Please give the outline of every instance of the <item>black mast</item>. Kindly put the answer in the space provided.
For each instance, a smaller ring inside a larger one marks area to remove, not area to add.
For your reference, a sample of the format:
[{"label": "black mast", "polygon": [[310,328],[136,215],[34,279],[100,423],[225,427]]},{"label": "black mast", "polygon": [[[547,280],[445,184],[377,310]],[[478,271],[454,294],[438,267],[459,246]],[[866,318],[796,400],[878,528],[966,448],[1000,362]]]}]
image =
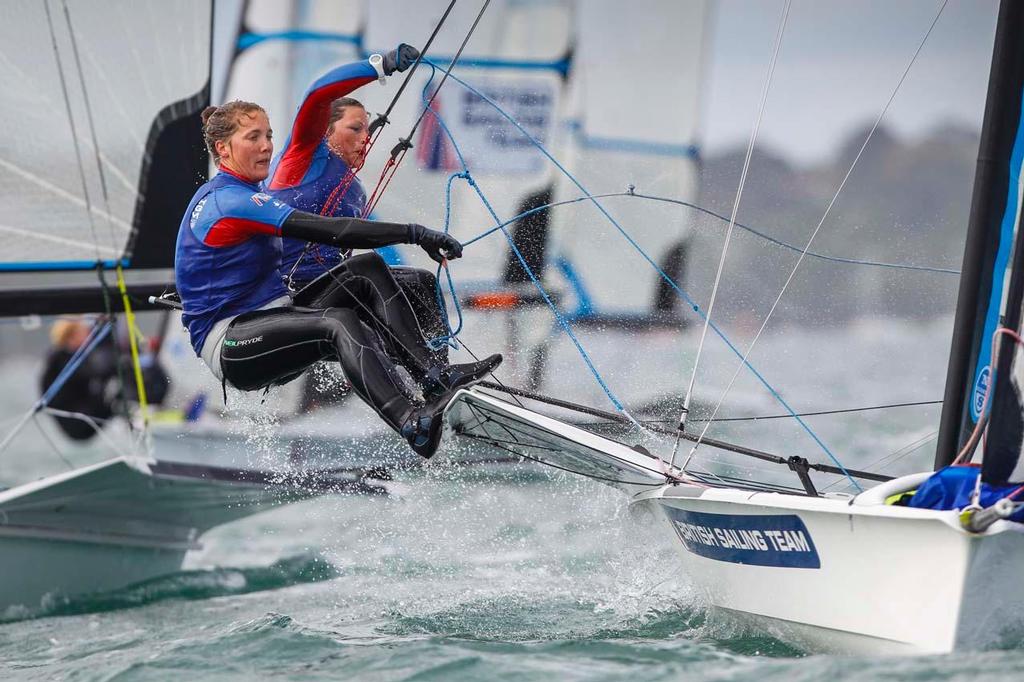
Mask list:
[{"label": "black mast", "polygon": [[[1005,259],[1013,239],[1015,215],[1006,217],[1009,200],[1016,202],[1017,187],[1010,187],[1011,178],[1020,171],[1013,168],[1013,153],[1021,122],[1024,81],[1024,1],[1004,0],[1000,6],[966,242],[935,462],[936,470],[951,463],[975,426],[975,416],[984,391],[976,389],[980,357],[987,359],[992,333],[999,318],[1004,271],[993,272],[1000,254]],[[1018,329],[1020,320],[1019,283],[1016,288],[1017,300],[1008,304],[1006,325]],[[1020,279],[1020,269],[1015,268],[1014,280]],[[1003,349],[1012,349],[1013,343],[1003,343]],[[979,382],[983,387],[991,372]],[[1018,247],[1016,261],[1021,256]]]}]

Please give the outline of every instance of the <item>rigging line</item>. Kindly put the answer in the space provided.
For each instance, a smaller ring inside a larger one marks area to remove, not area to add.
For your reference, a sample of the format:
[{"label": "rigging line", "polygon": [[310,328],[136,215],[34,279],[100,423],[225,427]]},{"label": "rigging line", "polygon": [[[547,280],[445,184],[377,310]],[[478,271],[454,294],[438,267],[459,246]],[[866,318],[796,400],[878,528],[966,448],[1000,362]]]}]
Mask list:
[{"label": "rigging line", "polygon": [[[419,115],[406,138],[399,137],[399,141],[391,151],[390,156],[383,170],[376,186],[367,203],[365,215],[369,215],[373,211],[404,158],[407,152],[412,146],[412,138],[419,125],[437,94],[442,88],[451,72],[457,64],[464,49],[489,5],[490,0],[485,0],[473,23],[438,86],[434,91],[426,105]],[[433,64],[433,63],[423,59],[421,54],[420,60]]]},{"label": "rigging line", "polygon": [[116,249],[117,239],[110,216],[110,206],[108,189],[101,159],[98,139],[84,75],[76,38],[66,0],[62,0],[62,5],[68,30],[80,86],[82,92],[87,121],[93,148],[101,189],[101,194],[104,203],[111,240],[111,246]]},{"label": "rigging line", "polygon": [[70,471],[76,467],[68,460],[64,454],[39,422],[37,415],[33,414],[32,420],[37,429],[40,434],[56,455],[67,467]]},{"label": "rigging line", "polygon": [[718,423],[767,420],[798,417],[821,416],[852,413],[897,408],[917,406],[924,406],[942,404],[943,400],[934,400],[930,401],[921,401],[849,408],[797,413],[796,415],[790,414],[776,414],[770,415],[711,419],[703,418],[690,420],[691,422],[700,423],[711,421]]},{"label": "rigging line", "polygon": [[[848,264],[928,272],[942,274],[961,275],[960,270],[933,266],[920,266],[901,263],[893,263],[850,258],[837,256],[831,256],[817,252],[807,250],[807,256],[827,261]],[[693,209],[725,222],[730,219],[715,212],[698,205],[681,200],[634,192],[623,192],[618,196],[629,196],[656,201],[676,204]],[[773,244],[792,251],[801,252],[800,248],[764,233],[740,222],[735,222],[735,226],[749,233]],[[616,196],[614,193],[606,196]]]},{"label": "rigging line", "polygon": [[48,0],[43,0],[45,10],[60,83],[64,99],[65,106],[72,137],[72,145],[74,149],[80,176],[87,216],[96,252],[97,261],[101,261],[100,246],[92,213],[92,209],[81,152],[77,141],[78,137],[73,115],[69,93],[58,48],[56,35]]},{"label": "rigging line", "polygon": [[410,81],[425,56],[430,48],[436,36],[456,3],[456,0],[452,0],[449,4],[438,23],[437,23],[412,67],[406,75],[398,90],[392,99],[385,112],[377,117],[370,127],[369,133],[372,137],[377,131],[390,122],[388,118]]},{"label": "rigging line", "polygon": [[[934,439],[939,431],[935,430],[928,434],[911,442],[867,465],[867,468],[873,469],[880,466],[880,470],[884,470],[903,458],[909,455],[929,441]],[[845,481],[844,479],[839,479],[821,488],[823,492]]]},{"label": "rigging line", "polygon": [[[477,386],[503,392],[507,392],[554,406],[602,418],[608,421],[621,424],[629,424],[628,420],[619,414],[559,399],[522,389],[497,386],[488,382],[480,382]],[[785,457],[741,445],[713,439],[705,438],[704,443],[711,447],[772,463],[785,465],[789,462]],[[846,469],[853,475],[871,480],[889,480],[890,477],[862,470]],[[843,469],[821,464],[809,463],[809,468],[826,473],[841,473]],[[674,437],[678,430],[655,427],[648,427],[652,432]],[[684,434],[683,439],[695,441],[698,436],[691,434]],[[661,459],[652,454],[652,458]]]},{"label": "rigging line", "polygon": [[[824,214],[812,233],[803,251],[794,265],[787,279],[743,357],[743,361],[746,361],[796,274],[806,254],[825,221],[862,155],[868,143],[890,107],[917,58],[930,36],[948,1],[943,0],[933,20],[900,78],[874,123],[847,172],[826,209]],[[718,401],[711,417],[713,419],[735,382],[742,367],[742,363],[737,368]],[[693,447],[688,458],[692,457],[700,443],[699,439]],[[859,491],[863,489],[850,476],[850,480]],[[710,422],[702,429],[701,438],[705,434],[710,426]],[[829,452],[830,456],[837,465],[842,468],[837,458]]]},{"label": "rigging line", "polygon": [[[592,199],[623,197],[631,197],[658,202],[669,203],[696,210],[723,222],[728,222],[729,218],[697,204],[674,198],[646,194],[633,191],[601,193],[553,202],[538,206],[516,215],[504,222],[501,226],[507,226],[519,220],[550,208],[584,202]],[[850,258],[838,256],[831,256],[813,251],[807,251],[807,256],[827,261],[845,264],[869,266],[943,274],[960,275],[960,270],[933,266],[921,266],[902,263],[893,263]],[[801,248],[781,240],[740,222],[736,222],[735,226],[755,236],[780,247],[799,253]],[[462,243],[464,247],[481,240],[498,231],[500,227],[492,227]]]},{"label": "rigging line", "polygon": [[[636,427],[643,429],[643,425],[630,414],[609,387],[572,329],[569,323],[555,305],[493,208],[471,174],[464,157],[453,135],[442,118],[431,106],[432,99],[425,104],[425,111],[429,111],[435,118],[455,150],[463,169],[462,173],[453,175],[449,180],[449,190],[446,195],[446,211],[450,211],[450,183],[456,177],[463,177],[478,196],[507,241],[511,250],[555,317],[557,322],[573,343],[581,357],[610,402]],[[424,87],[422,97],[426,98],[426,91],[436,72],[437,66],[428,61],[433,69],[430,79]],[[438,280],[437,291],[439,298],[443,298]],[[450,227],[446,216],[445,231]],[[452,78],[461,83],[457,77]]]},{"label": "rigging line", "polygon": [[[766,107],[772,81],[788,20],[792,0],[786,0],[775,38],[774,46],[759,103],[754,126],[751,132],[737,191],[733,204],[707,311],[701,333],[688,386],[685,394],[678,427],[680,434],[684,431],[705,342],[729,248],[750,165],[755,144]],[[677,438],[673,447],[670,463],[674,465],[681,438]],[[689,460],[689,456],[683,466],[684,470]]]},{"label": "rigging line", "polygon": [[[589,195],[548,203],[525,211],[505,221],[502,226],[507,226],[519,220],[550,208],[588,201],[591,197],[596,198],[632,197],[651,201],[669,203],[692,209],[724,222],[728,222],[729,218],[697,204],[674,198],[647,194],[633,191],[623,191]],[[850,258],[838,256],[832,256],[809,250],[806,255],[813,258],[844,264],[868,266],[943,274],[960,275],[960,270],[930,266],[921,266],[902,263],[893,263]],[[738,221],[735,226],[755,236],[780,247],[799,253],[800,248]],[[499,231],[499,227],[493,227],[462,243],[464,247],[469,245]]]},{"label": "rigging line", "polygon": [[[444,75],[437,87],[431,95],[424,108],[419,115],[406,139],[409,143],[422,120],[431,106],[434,100],[444,85],[451,72],[457,64],[469,40],[473,34],[489,5],[491,0],[485,0],[473,23],[452,60],[447,69],[443,69]],[[427,62],[436,67],[432,62]]]},{"label": "rigging line", "polygon": [[[485,94],[456,76],[452,75],[454,81],[487,103],[515,127],[567,178],[573,183],[616,229],[629,244],[692,309],[703,320],[704,313],[699,306],[650,256],[604,207],[550,152],[513,117]],[[752,364],[745,360],[743,363],[779,404],[792,414],[796,413],[782,396]],[[717,325],[712,322],[710,327],[736,357],[744,357],[740,351]],[[828,455],[832,456],[826,445],[804,421],[797,419],[800,426]],[[514,248],[511,238],[506,231],[502,230],[510,244]]]}]

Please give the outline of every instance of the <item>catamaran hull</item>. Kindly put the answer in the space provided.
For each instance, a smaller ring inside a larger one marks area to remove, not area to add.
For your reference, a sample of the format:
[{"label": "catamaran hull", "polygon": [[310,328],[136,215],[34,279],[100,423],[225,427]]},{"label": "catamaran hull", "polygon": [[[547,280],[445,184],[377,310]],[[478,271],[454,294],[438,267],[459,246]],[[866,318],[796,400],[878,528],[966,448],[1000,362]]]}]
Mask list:
[{"label": "catamaran hull", "polygon": [[940,512],[874,504],[862,505],[848,499],[820,499],[728,489],[704,489],[687,486],[669,486],[641,497],[657,504],[674,533],[688,574],[712,605],[765,623],[782,638],[813,650],[852,653],[937,653],[990,647],[1022,630],[1024,590],[1018,570],[1024,560],[1024,533],[1017,524],[998,522],[983,535],[972,535],[960,529],[956,512]]}]

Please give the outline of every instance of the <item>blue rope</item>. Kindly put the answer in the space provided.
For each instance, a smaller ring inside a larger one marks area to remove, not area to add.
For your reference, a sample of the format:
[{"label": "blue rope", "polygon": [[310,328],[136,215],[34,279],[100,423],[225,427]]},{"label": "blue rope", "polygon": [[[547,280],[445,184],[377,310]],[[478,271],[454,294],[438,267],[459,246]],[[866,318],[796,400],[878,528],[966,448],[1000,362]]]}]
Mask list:
[{"label": "blue rope", "polygon": [[[437,350],[446,345],[458,350],[457,338],[463,327],[463,316],[450,269],[439,263],[437,267],[435,282],[435,296],[447,334],[427,340],[427,344],[430,349]],[[444,225],[443,230],[446,235],[450,232],[451,197],[452,184],[456,178],[469,178],[468,171],[453,173],[448,179],[446,188]],[[458,318],[458,326],[453,331],[443,292],[441,286],[441,279],[442,269],[446,275],[449,288]],[[432,115],[440,121],[436,114],[431,110]]]},{"label": "blue rope", "polygon": [[[858,265],[959,276],[961,271],[957,269],[899,263],[892,263],[828,255],[808,250],[805,255],[812,258],[843,264]],[[628,197],[673,204],[693,209],[723,222],[729,223],[729,218],[699,205],[679,199],[642,194],[631,191],[625,191],[592,196],[593,198]],[[802,248],[781,240],[740,222],[734,222],[735,226],[769,243],[797,253],[803,252]],[[506,221],[505,226],[523,218],[553,207],[591,200],[589,195],[546,204],[521,213]],[[498,231],[498,226],[486,230],[469,240],[462,243],[467,246]]]},{"label": "blue rope", "polygon": [[[562,328],[572,341],[593,376],[611,403],[637,427],[643,428],[628,412],[607,384],[567,321],[555,305],[505,228],[506,224],[498,216],[489,201],[472,176],[461,151],[450,130],[441,117],[430,106],[427,93],[436,73],[436,66],[428,60],[423,60],[433,68],[431,74],[423,88],[421,95],[426,112],[433,116],[454,148],[463,170],[453,174],[449,177],[447,186],[444,231],[448,233],[450,225],[451,185],[456,178],[462,178],[472,187],[504,236],[514,254]],[[450,337],[456,336],[458,332],[452,331],[448,319],[439,277],[435,289],[439,303],[445,312],[443,316]],[[448,272],[449,285],[458,310],[457,296],[450,272]],[[459,310],[460,330],[462,323],[461,308]]]},{"label": "blue rope", "polygon": [[[857,490],[863,490],[828,447],[781,395],[749,362],[738,349],[714,323],[709,321],[706,315],[695,301],[651,258],[636,241],[559,161],[552,156],[542,144],[496,103],[483,93],[449,72],[449,78],[486,102],[514,126],[567,178],[590,200],[627,241],[655,270],[659,275],[715,332],[761,383],[819,446],[848,479]],[[575,341],[575,337],[539,285],[512,241],[504,226],[499,226],[524,268],[541,291],[564,328]],[[583,352],[581,346],[577,343],[577,347]],[[434,66],[429,60],[423,61]],[[617,407],[618,401],[612,400]],[[589,358],[584,355],[590,365]],[[435,113],[435,118],[440,119]]]}]

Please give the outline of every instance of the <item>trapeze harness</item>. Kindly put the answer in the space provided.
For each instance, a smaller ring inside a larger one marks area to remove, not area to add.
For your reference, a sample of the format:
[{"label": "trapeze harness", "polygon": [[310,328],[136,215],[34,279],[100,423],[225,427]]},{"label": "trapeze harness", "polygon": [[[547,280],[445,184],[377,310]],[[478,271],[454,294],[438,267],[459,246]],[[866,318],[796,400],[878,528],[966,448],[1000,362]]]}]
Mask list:
[{"label": "trapeze harness", "polygon": [[347,248],[369,249],[400,243],[425,243],[423,234],[440,235],[422,227],[349,218],[328,218],[298,211],[267,194],[249,180],[224,170],[198,190],[181,221],[176,247],[175,270],[185,323],[194,349],[219,379],[242,390],[254,390],[290,381],[314,363],[326,359],[338,360],[355,391],[393,428],[400,429],[414,407],[404,383],[396,373],[395,362],[402,364],[414,379],[426,383],[436,372],[411,308],[382,259],[374,252],[351,258],[298,294],[304,305],[294,305],[280,276],[282,236]]},{"label": "trapeze harness", "polygon": [[[330,150],[325,138],[330,118],[331,102],[384,75],[379,63],[365,60],[335,68],[317,79],[305,93],[282,151],[273,161],[266,187],[269,194],[288,205],[303,211],[330,217],[364,217],[366,206],[366,191],[355,174],[360,168],[352,168],[339,156]],[[301,289],[320,277],[330,280],[334,277],[327,271],[337,266],[346,254],[336,247],[283,237],[282,274],[295,291],[295,305],[318,307]],[[427,338],[439,338],[445,334],[445,326],[435,297],[436,279],[432,272],[420,268],[392,266],[391,273],[407,297]],[[447,346],[443,345],[433,352],[437,363],[447,363]],[[318,291],[329,284],[323,281],[312,290]]]}]

